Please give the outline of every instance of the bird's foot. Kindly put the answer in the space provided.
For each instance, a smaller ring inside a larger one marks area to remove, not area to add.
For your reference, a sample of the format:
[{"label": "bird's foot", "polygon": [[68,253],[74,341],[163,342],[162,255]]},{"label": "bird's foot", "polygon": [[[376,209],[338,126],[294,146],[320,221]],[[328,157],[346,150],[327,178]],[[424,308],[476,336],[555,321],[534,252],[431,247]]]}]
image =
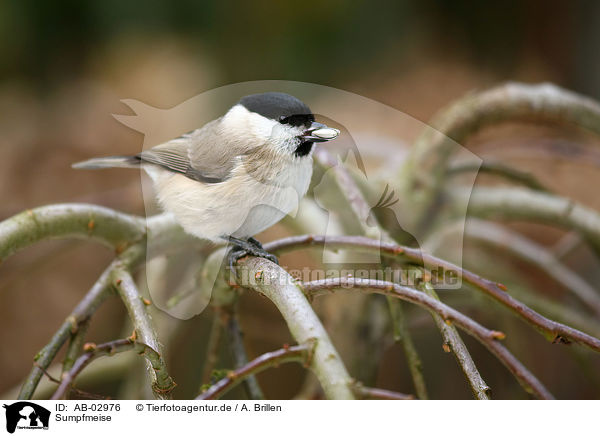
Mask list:
[{"label": "bird's foot", "polygon": [[232,246],[228,253],[228,261],[230,269],[232,270],[239,259],[249,255],[264,258],[273,262],[279,264],[278,260],[276,256],[263,249],[262,244],[254,238],[248,238],[248,240],[241,239],[229,236],[229,240],[232,244]]}]

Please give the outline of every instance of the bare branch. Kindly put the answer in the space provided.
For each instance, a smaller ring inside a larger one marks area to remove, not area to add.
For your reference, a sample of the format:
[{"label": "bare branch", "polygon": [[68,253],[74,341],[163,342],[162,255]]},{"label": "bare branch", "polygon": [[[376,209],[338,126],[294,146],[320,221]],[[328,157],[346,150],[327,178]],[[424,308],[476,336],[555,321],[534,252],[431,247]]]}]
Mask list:
[{"label": "bare branch", "polygon": [[393,400],[413,400],[415,399],[413,395],[406,394],[382,389],[376,388],[366,387],[359,383],[354,383],[352,386],[353,390],[358,397],[362,399],[370,399]]},{"label": "bare branch", "polygon": [[503,249],[536,266],[564,287],[592,309],[600,318],[600,294],[576,273],[561,262],[548,250],[520,234],[495,224],[475,219],[470,219],[465,227],[466,236]]},{"label": "bare branch", "polygon": [[[243,340],[243,334],[235,311],[228,315],[225,320],[230,344],[230,348],[233,356],[235,367],[240,368],[248,364],[248,358]],[[250,375],[244,379],[244,384],[248,397],[253,400],[263,400],[264,396],[256,378],[254,375]]]},{"label": "bare branch", "polygon": [[[444,351],[452,352],[467,379],[475,398],[479,400],[489,400],[490,389],[481,376],[470,354],[455,327],[447,323],[439,316],[432,316],[443,338],[443,345]],[[420,286],[423,291],[429,296],[439,301],[439,297],[429,282],[422,282]]]},{"label": "bare branch", "polygon": [[227,376],[208,388],[207,390],[196,398],[198,400],[204,400],[217,399],[244,380],[248,377],[271,367],[276,367],[283,363],[292,362],[301,362],[307,366],[309,365],[314,344],[304,344],[283,348],[272,352],[266,353],[254,359],[245,365],[233,371],[230,371]]},{"label": "bare branch", "polygon": [[480,162],[460,162],[451,166],[448,170],[447,176],[458,175],[467,172],[472,172],[487,173],[500,176],[504,178],[521,184],[533,190],[545,192],[551,192],[547,188],[536,179],[531,173],[519,170],[500,162],[485,161],[480,164]]},{"label": "bare branch", "polygon": [[[338,188],[347,201],[349,212],[351,212],[363,235],[369,237],[380,237],[383,241],[394,243],[394,239],[390,235],[377,221],[376,216],[371,213],[371,208],[355,181],[345,167],[337,163],[331,154],[323,148],[318,148],[315,152],[315,156],[318,162],[331,173]],[[421,359],[412,339],[411,332],[406,324],[406,320],[403,314],[402,301],[388,298],[388,304],[395,334],[395,341],[400,340],[405,353],[409,370],[419,399],[427,399],[428,397]],[[372,226],[366,225],[368,216],[373,222]],[[373,357],[368,353],[369,358]]]},{"label": "bare branch", "polygon": [[404,313],[404,309],[402,304],[393,304],[397,300],[390,297],[388,301],[393,321],[394,339],[402,345],[417,396],[420,400],[425,400],[429,398],[422,368],[422,362],[413,341],[408,328]]},{"label": "bare branch", "polygon": [[516,83],[508,83],[482,92],[470,94],[443,110],[432,122],[432,128],[426,128],[415,142],[405,165],[400,173],[404,198],[412,198],[411,204],[415,209],[415,222],[419,222],[430,209],[442,187],[449,161],[458,144],[464,144],[469,137],[483,128],[504,122],[515,121],[549,122],[561,125],[571,125],[600,134],[600,105],[595,101],[549,84],[527,85]]},{"label": "bare branch", "polygon": [[56,391],[51,398],[53,400],[63,399],[66,395],[75,379],[87,365],[96,359],[102,356],[110,356],[116,353],[133,349],[137,347],[142,355],[144,352],[145,344],[136,343],[133,338],[126,338],[105,343],[98,345],[89,343],[85,345],[86,352],[79,357],[68,371],[63,372],[60,383]]},{"label": "bare branch", "polygon": [[547,223],[579,232],[583,236],[598,250],[600,250],[600,214],[594,210],[577,203],[570,199],[547,193],[519,188],[486,188],[480,187],[469,193],[465,191],[457,191],[451,192],[452,197],[460,197],[469,196],[469,203],[468,214],[483,218],[515,219]]},{"label": "bare branch", "polygon": [[354,278],[333,278],[304,283],[302,285],[306,292],[311,296],[323,295],[335,290],[352,288],[361,289],[368,289],[381,294],[394,296],[421,306],[428,310],[435,312],[443,318],[445,322],[451,322],[475,338],[490,350],[511,372],[517,379],[526,391],[542,399],[553,399],[552,395],[538,379],[497,340],[504,338],[504,334],[498,331],[489,330],[461,313],[417,290],[401,286],[391,282]]},{"label": "bare branch", "polygon": [[206,356],[202,373],[201,382],[203,384],[209,383],[211,374],[217,362],[220,343],[223,331],[223,324],[220,318],[221,316],[218,311],[214,311],[206,350]]},{"label": "bare branch", "polygon": [[303,246],[324,246],[326,238],[328,248],[349,249],[376,251],[385,256],[403,259],[409,262],[421,263],[422,260],[428,265],[436,266],[446,271],[454,272],[475,289],[483,292],[502,304],[526,321],[536,327],[548,338],[558,344],[568,339],[586,346],[595,351],[600,351],[600,339],[591,336],[578,330],[546,318],[509,295],[504,285],[485,279],[470,271],[416,249],[382,242],[358,236],[327,236],[304,235],[294,237],[284,238],[264,245],[266,250],[277,252],[296,249]]}]

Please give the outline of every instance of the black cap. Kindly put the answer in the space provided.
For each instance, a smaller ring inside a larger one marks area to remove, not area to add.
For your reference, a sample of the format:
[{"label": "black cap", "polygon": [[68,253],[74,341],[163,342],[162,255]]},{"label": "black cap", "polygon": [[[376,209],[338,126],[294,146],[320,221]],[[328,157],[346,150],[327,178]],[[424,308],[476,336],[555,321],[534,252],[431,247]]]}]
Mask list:
[{"label": "black cap", "polygon": [[253,94],[244,97],[238,102],[248,110],[259,114],[267,118],[279,121],[284,117],[297,116],[299,115],[314,119],[310,108],[300,100],[288,94],[276,92],[266,92],[268,93]]}]

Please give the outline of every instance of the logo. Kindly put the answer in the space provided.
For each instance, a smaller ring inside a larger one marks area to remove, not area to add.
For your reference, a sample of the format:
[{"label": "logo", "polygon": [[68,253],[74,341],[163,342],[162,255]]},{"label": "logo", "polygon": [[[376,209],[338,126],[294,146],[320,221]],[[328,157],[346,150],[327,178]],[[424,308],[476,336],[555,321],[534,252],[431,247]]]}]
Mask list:
[{"label": "logo", "polygon": [[14,433],[16,429],[48,429],[51,412],[45,408],[34,403],[25,401],[21,401],[8,405],[4,405],[6,417],[6,428],[9,433]]}]

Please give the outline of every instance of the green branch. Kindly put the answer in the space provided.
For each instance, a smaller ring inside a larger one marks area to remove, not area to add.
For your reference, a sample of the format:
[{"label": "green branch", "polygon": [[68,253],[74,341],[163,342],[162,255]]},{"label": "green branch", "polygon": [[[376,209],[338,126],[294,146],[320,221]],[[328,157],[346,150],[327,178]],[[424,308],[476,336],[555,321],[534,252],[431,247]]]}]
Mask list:
[{"label": "green branch", "polygon": [[94,240],[112,248],[121,253],[130,245],[142,239],[145,235],[145,219],[117,212],[111,209],[98,206],[83,204],[59,204],[41,207],[23,212],[5,220],[0,223],[0,260],[3,260],[20,250],[37,242],[48,239],[65,238],[73,238]]}]

